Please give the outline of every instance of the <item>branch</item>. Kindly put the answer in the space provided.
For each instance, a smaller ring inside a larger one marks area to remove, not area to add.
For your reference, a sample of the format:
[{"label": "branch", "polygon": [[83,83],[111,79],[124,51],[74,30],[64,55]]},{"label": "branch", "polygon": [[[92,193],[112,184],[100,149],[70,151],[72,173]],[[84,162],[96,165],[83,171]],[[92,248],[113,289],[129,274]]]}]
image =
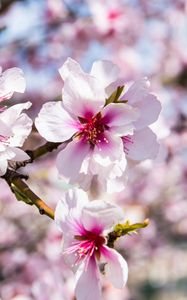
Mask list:
[{"label": "branch", "polygon": [[47,142],[43,145],[33,150],[28,150],[24,151],[30,156],[30,159],[25,161],[20,162],[16,162],[13,168],[16,170],[27,165],[27,164],[32,163],[35,159],[39,158],[44,155],[50,152],[51,152],[56,149],[61,145],[63,146],[63,150],[67,145],[72,139],[72,138],[64,142],[59,143]]},{"label": "branch", "polygon": [[4,178],[15,195],[18,201],[22,201],[30,205],[35,205],[38,209],[41,215],[45,215],[52,219],[54,219],[54,210],[48,206],[45,202],[36,195],[23,180],[24,176],[24,175],[19,174],[14,171],[10,170],[6,171],[8,172],[1,178]]}]

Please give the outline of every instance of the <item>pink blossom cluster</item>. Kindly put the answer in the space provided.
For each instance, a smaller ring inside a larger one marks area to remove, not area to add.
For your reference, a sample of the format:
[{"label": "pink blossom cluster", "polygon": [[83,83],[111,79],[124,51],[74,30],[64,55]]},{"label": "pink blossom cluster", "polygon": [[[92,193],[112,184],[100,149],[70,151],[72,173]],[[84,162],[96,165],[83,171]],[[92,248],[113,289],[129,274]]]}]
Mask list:
[{"label": "pink blossom cluster", "polygon": [[[63,247],[62,252],[65,261],[75,273],[76,281],[75,294],[77,300],[92,299],[101,299],[100,272],[117,288],[123,288],[126,283],[128,275],[127,263],[121,254],[107,245],[107,236],[117,224],[124,222],[124,213],[119,207],[100,198],[100,192],[112,193],[122,191],[126,187],[129,171],[138,163],[144,160],[156,158],[159,150],[159,145],[156,135],[149,126],[157,120],[161,109],[161,105],[156,96],[149,91],[149,82],[147,78],[128,84],[121,83],[118,67],[111,62],[103,60],[94,62],[90,73],[85,73],[77,62],[68,58],[59,70],[61,76],[63,80],[62,101],[50,102],[43,105],[35,121],[35,125],[40,135],[50,142],[57,143],[66,143],[66,147],[57,154],[56,166],[61,178],[71,185],[69,191],[65,192],[58,203],[55,212],[55,221],[63,234]],[[12,161],[16,162],[28,160],[29,156],[20,148],[31,131],[32,121],[22,110],[30,107],[32,103],[28,102],[24,104],[17,104],[8,108],[4,107],[0,113],[1,127],[1,176],[5,174],[8,167]],[[1,79],[1,101],[10,98],[14,91],[23,92],[25,87],[25,82],[22,72],[18,69],[14,68],[3,72]],[[86,190],[92,192],[97,188],[97,198],[90,202]]]},{"label": "pink blossom cluster", "polygon": [[[24,113],[22,111],[31,107],[31,102],[27,102],[22,104],[17,104],[7,108],[3,106],[0,109],[0,159],[0,176],[5,174],[8,166],[8,162],[13,161],[23,161],[29,159],[29,156],[19,147],[22,147],[25,140],[31,132],[32,126],[32,120]],[[2,72],[0,69],[0,101],[4,101],[12,97],[14,92],[18,92],[23,93],[26,85],[22,70],[18,68],[12,68]]]},{"label": "pink blossom cluster", "polygon": [[[41,135],[49,142],[68,142],[67,147],[59,152],[56,165],[60,175],[71,185],[76,185],[85,190],[90,190],[96,185],[106,192],[120,191],[124,189],[129,168],[140,161],[157,156],[159,147],[156,136],[148,126],[157,120],[161,107],[155,95],[149,93],[149,82],[146,78],[131,84],[124,93],[124,86],[120,86],[118,77],[119,71],[116,65],[108,61],[96,61],[93,65],[90,73],[85,73],[77,62],[68,58],[59,71],[63,81],[62,102],[51,102],[44,104],[35,122],[36,127]],[[115,251],[106,246],[107,242],[106,235],[115,225],[123,220],[123,215],[117,207],[99,199],[89,202],[86,193],[78,189],[68,191],[57,205],[55,219],[63,233],[63,254],[66,261],[76,274],[76,287],[75,292],[77,299],[101,299],[101,293],[98,264],[104,266],[103,272],[117,288],[121,288],[125,285],[127,278],[127,265],[124,259]],[[91,296],[89,290],[94,290]],[[117,95],[119,88],[121,93]]]}]

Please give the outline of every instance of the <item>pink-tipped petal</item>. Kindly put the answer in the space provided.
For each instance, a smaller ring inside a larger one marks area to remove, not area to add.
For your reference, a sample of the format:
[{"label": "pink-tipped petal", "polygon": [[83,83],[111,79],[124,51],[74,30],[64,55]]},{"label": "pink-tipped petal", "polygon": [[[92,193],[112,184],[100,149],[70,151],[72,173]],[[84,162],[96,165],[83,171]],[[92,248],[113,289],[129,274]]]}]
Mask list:
[{"label": "pink-tipped petal", "polygon": [[93,63],[92,68],[90,74],[98,79],[99,79],[100,82],[104,87],[105,88],[111,84],[113,82],[117,80],[119,73],[119,69],[116,65],[109,61],[105,60],[99,60],[101,61],[96,61]]},{"label": "pink-tipped petal", "polygon": [[116,250],[103,246],[102,252],[103,258],[103,262],[106,263],[104,271],[105,273],[105,275],[108,279],[115,287],[120,289],[124,287],[127,281],[128,275],[128,268],[127,264],[125,260]]},{"label": "pink-tipped petal", "polygon": [[73,136],[77,131],[77,123],[63,107],[60,101],[58,102],[49,102],[43,105],[42,109],[40,111],[38,116],[35,121],[35,123],[36,127],[39,132],[47,141],[54,142],[62,142],[67,140]]}]

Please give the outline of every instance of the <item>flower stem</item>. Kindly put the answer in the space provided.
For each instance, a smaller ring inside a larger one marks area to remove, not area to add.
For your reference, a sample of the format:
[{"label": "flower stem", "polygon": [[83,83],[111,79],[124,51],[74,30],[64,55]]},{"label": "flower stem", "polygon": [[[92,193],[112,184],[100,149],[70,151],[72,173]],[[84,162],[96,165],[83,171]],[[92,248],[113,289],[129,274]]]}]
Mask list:
[{"label": "flower stem", "polygon": [[26,203],[26,204],[35,205],[38,209],[40,213],[40,214],[45,215],[52,219],[54,219],[54,210],[48,206],[45,202],[36,195],[23,180],[21,177],[25,177],[20,174],[16,173],[15,171],[9,170],[8,171],[3,177],[7,182],[11,189],[15,195],[18,201],[22,201]]}]

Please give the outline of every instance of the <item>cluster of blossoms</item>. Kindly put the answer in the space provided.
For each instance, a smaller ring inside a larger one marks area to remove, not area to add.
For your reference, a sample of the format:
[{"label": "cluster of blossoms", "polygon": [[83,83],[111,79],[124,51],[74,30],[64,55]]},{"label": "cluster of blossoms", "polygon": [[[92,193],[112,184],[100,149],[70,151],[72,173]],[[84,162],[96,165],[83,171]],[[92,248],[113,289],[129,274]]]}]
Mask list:
[{"label": "cluster of blossoms", "polygon": [[[93,65],[90,73],[85,73],[76,61],[68,58],[59,71],[63,81],[63,101],[45,103],[35,121],[35,125],[40,135],[50,142],[57,143],[66,142],[66,147],[58,153],[56,165],[60,175],[68,184],[77,186],[65,193],[57,205],[55,213],[55,221],[63,233],[63,255],[66,262],[76,274],[76,287],[75,292],[77,300],[92,299],[101,299],[101,289],[99,277],[99,271],[107,276],[116,288],[122,288],[127,280],[128,271],[127,264],[123,257],[113,249],[107,246],[107,236],[117,224],[124,221],[124,215],[119,207],[99,199],[89,202],[85,191],[96,188],[109,193],[123,190],[126,184],[129,169],[142,160],[155,158],[158,154],[159,146],[156,136],[149,126],[156,121],[162,107],[154,94],[149,93],[149,81],[145,78],[127,86],[123,85],[120,80],[118,67],[109,61],[96,61]],[[28,160],[29,156],[20,148],[31,130],[32,120],[21,110],[30,108],[31,102],[23,104],[18,104],[6,109],[2,108],[0,115],[0,125],[1,129],[0,142],[0,163],[1,175],[5,174],[9,161]],[[3,73],[1,77],[0,86],[1,101],[10,98],[14,91],[24,92],[25,83],[22,72],[18,69],[14,68]]]},{"label": "cluster of blossoms", "polygon": [[65,149],[58,154],[57,161],[57,167],[59,172],[68,183],[77,185],[85,190],[89,190],[93,183],[97,182],[100,188],[107,192],[118,192],[124,189],[124,184],[129,166],[142,160],[155,158],[158,152],[159,146],[156,136],[148,126],[157,120],[161,107],[160,103],[153,94],[149,93],[149,81],[145,78],[132,84],[127,90],[122,84],[118,77],[119,71],[116,65],[107,61],[96,61],[93,65],[90,74],[84,73],[78,63],[71,59],[67,59],[59,71],[64,82],[63,89],[63,102],[49,102],[44,104],[35,122],[35,124],[39,132],[47,141],[54,142],[63,142],[71,138],[72,140]]},{"label": "cluster of blossoms", "polygon": [[[30,101],[25,103],[14,105],[8,108],[3,105],[0,109],[0,176],[5,175],[8,165],[8,161],[23,161],[29,159],[29,156],[21,149],[18,147],[22,147],[23,143],[30,133],[32,128],[32,120],[24,113],[21,112],[26,109],[28,109],[31,105]],[[23,93],[26,85],[22,70],[18,68],[11,68],[2,73],[2,71],[0,68],[0,101],[5,101],[12,97],[13,93],[18,92]]]}]

